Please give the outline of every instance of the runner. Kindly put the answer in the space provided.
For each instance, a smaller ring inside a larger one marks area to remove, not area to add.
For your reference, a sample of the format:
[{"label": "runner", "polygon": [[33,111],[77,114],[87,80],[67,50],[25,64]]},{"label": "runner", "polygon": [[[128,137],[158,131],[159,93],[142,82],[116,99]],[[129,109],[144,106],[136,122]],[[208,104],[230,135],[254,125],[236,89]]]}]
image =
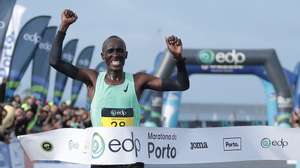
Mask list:
[{"label": "runner", "polygon": [[[107,66],[107,71],[98,73],[95,69],[85,69],[74,66],[73,65],[62,60],[62,46],[68,27],[77,20],[77,15],[72,11],[66,8],[61,15],[61,25],[53,44],[50,54],[50,65],[60,72],[72,78],[83,82],[87,86],[88,94],[92,101],[91,104],[91,118],[93,127],[101,126],[106,127],[140,126],[140,106],[138,101],[144,89],[151,89],[159,91],[183,91],[189,89],[189,81],[185,65],[185,60],[182,56],[182,43],[180,39],[174,36],[167,37],[166,40],[167,48],[173,56],[176,61],[177,72],[177,78],[174,80],[169,79],[163,80],[152,75],[142,72],[132,74],[122,71],[128,54],[125,43],[120,37],[114,35],[107,38],[103,43],[101,55]],[[133,168],[144,167],[143,162],[130,165],[117,165],[113,166],[109,165],[92,165],[92,168],[113,167],[129,167]],[[136,61],[142,61],[142,59]]]}]

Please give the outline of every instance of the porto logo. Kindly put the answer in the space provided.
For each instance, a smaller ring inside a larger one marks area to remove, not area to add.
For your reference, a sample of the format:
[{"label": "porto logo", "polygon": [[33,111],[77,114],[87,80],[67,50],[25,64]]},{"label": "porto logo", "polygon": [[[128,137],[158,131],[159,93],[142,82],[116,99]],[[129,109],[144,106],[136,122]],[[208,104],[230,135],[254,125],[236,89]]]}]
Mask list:
[{"label": "porto logo", "polygon": [[5,22],[4,21],[0,21],[0,29],[4,29],[5,25]]},{"label": "porto logo", "polygon": [[223,138],[223,147],[224,151],[238,151],[242,150],[242,138],[240,137],[232,137],[228,138]]},{"label": "porto logo", "polygon": [[99,134],[96,132],[95,132],[92,137],[92,158],[95,159],[100,157],[103,153],[105,148],[105,144],[103,139],[100,134]]},{"label": "porto logo", "polygon": [[53,150],[53,146],[50,142],[46,141],[47,142],[43,142],[41,145],[42,149],[47,152],[49,152]]},{"label": "porto logo", "polygon": [[152,142],[148,142],[148,158],[156,157],[154,158],[159,159],[163,159],[168,158],[168,159],[172,158],[172,159],[176,158],[176,149],[175,147],[170,145],[171,144],[168,144],[165,146],[156,145]]},{"label": "porto logo", "polygon": [[215,55],[213,51],[211,50],[201,50],[198,55],[198,57],[202,63],[207,64],[211,64],[213,63],[215,59]]}]

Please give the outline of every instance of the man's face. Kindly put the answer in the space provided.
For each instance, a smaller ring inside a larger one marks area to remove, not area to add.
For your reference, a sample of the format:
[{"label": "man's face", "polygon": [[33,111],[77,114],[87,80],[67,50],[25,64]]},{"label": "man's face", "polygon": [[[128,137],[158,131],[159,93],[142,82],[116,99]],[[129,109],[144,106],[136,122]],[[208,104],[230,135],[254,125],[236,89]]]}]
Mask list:
[{"label": "man's face", "polygon": [[16,120],[22,120],[23,119],[25,115],[23,110],[20,108],[18,108],[15,110],[15,114]]},{"label": "man's face", "polygon": [[109,70],[114,70],[112,71],[122,70],[125,63],[125,59],[127,58],[127,53],[125,44],[119,39],[113,38],[109,40],[103,48],[101,55],[103,59],[106,63],[108,71]]},{"label": "man's face", "polygon": [[20,96],[16,95],[14,98],[15,101],[20,102],[21,102],[21,100]]}]

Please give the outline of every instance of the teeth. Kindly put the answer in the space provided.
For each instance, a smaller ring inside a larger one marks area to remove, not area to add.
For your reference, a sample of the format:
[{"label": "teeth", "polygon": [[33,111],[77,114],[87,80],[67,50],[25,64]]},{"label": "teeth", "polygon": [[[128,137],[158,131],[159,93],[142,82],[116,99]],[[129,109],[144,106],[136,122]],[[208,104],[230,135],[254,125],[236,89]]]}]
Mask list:
[{"label": "teeth", "polygon": [[120,61],[112,61],[112,65],[116,66],[120,65]]}]

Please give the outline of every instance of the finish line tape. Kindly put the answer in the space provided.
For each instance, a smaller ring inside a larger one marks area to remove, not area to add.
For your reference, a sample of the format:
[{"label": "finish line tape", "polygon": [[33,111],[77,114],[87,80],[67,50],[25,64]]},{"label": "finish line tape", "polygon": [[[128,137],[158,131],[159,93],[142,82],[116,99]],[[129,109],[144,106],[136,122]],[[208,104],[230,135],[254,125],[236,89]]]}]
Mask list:
[{"label": "finish line tape", "polygon": [[209,128],[145,128],[139,127],[107,128],[97,127],[82,129],[64,128],[41,133],[25,135],[18,137],[23,148],[31,160],[38,161],[44,160],[55,161],[61,161],[74,163],[107,165],[120,164],[128,164],[138,162],[143,162],[146,164],[190,164],[240,161],[263,160],[300,160],[300,129],[294,128],[284,128],[265,126],[248,126],[246,127],[231,127]]}]

